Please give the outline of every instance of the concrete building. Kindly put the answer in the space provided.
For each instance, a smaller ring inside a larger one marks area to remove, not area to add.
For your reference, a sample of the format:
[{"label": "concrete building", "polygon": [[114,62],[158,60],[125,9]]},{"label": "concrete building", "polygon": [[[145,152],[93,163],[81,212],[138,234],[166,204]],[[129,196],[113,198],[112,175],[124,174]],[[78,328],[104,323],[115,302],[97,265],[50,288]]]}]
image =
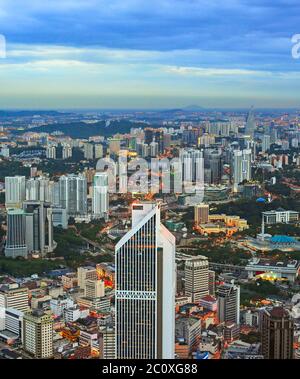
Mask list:
[{"label": "concrete building", "polygon": [[31,354],[36,358],[42,359],[49,358],[53,357],[53,320],[51,316],[46,314],[40,310],[36,310],[26,313],[23,318],[23,347],[25,351]]},{"label": "concrete building", "polygon": [[218,312],[218,316],[219,322],[229,322],[237,324],[241,323],[240,322],[240,287],[232,283],[225,283],[217,288]]},{"label": "concrete building", "polygon": [[85,287],[84,294],[86,298],[91,299],[99,298],[104,296],[105,294],[105,290],[104,281],[103,281],[96,279],[86,279],[85,282]]},{"label": "concrete building", "polygon": [[262,313],[260,328],[261,332],[262,353],[265,359],[293,359],[293,346],[294,326],[293,321],[288,311],[281,307],[275,307],[270,309],[265,309]]},{"label": "concrete building", "polygon": [[209,269],[209,265],[207,257],[202,256],[198,256],[185,260],[185,292],[186,296],[191,296],[193,302],[199,302],[202,297],[209,294],[209,275],[208,273]]},{"label": "concrete building", "polygon": [[29,310],[29,293],[27,288],[20,287],[17,285],[4,285],[0,287],[0,307],[9,308],[13,308],[19,311],[25,312]]},{"label": "concrete building", "polygon": [[202,203],[194,206],[194,221],[196,225],[203,224],[205,224],[209,222],[209,205],[207,204]]}]

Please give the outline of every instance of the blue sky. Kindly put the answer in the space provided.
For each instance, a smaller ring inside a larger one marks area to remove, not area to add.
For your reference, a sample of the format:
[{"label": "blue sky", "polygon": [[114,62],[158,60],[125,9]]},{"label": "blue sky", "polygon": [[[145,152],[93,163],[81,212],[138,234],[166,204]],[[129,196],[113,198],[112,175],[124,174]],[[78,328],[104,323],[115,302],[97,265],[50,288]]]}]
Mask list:
[{"label": "blue sky", "polygon": [[38,0],[0,0],[0,34],[5,36],[7,44],[7,58],[0,60],[0,107],[37,108],[68,108],[73,107],[102,108],[177,107],[194,104],[210,107],[247,107],[253,104],[257,107],[294,107],[300,104],[300,61],[291,57],[291,37],[295,34],[300,34],[300,0],[109,0],[53,0],[46,2]]}]

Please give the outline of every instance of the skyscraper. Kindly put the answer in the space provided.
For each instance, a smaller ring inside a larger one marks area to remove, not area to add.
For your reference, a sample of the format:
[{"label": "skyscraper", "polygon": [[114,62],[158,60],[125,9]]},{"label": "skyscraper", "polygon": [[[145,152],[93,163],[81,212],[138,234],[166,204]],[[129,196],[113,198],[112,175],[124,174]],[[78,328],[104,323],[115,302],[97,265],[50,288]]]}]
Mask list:
[{"label": "skyscraper", "polygon": [[109,204],[108,181],[108,174],[105,172],[99,172],[95,174],[93,182],[93,187],[92,208],[93,218],[103,218],[107,219],[108,213]]},{"label": "skyscraper", "polygon": [[53,234],[53,228],[52,209],[49,203],[37,201],[25,201],[23,204],[23,209],[25,213],[26,225],[26,245],[29,252],[40,253],[42,256],[48,253],[53,251],[54,247]]},{"label": "skyscraper", "polygon": [[8,257],[15,258],[20,256],[26,258],[28,251],[26,243],[26,223],[25,214],[23,210],[14,208],[7,209],[7,235],[5,249],[5,256]]},{"label": "skyscraper", "polygon": [[116,286],[115,290],[116,300],[116,358],[123,359],[143,359],[174,358],[175,304],[175,288],[176,284],[175,273],[175,238],[160,221],[160,206],[154,203],[137,203],[132,205],[132,228],[118,243],[115,250],[116,262]]},{"label": "skyscraper", "polygon": [[233,153],[233,163],[232,167],[233,171],[233,180],[234,190],[236,191],[239,184],[245,180],[249,181],[251,178],[251,151],[250,149],[246,149],[244,150],[235,150]]},{"label": "skyscraper", "polygon": [[275,307],[271,309],[264,309],[261,316],[261,322],[260,326],[261,332],[262,353],[265,359],[293,359],[293,342],[294,326],[293,321],[288,311],[281,307]]},{"label": "skyscraper", "polygon": [[25,177],[26,176],[14,176],[12,177],[5,177],[5,204],[6,208],[20,208],[22,205],[22,201],[24,201],[26,196]]},{"label": "skyscraper", "polygon": [[236,285],[232,282],[233,283],[225,283],[217,288],[218,310],[218,318],[220,322],[232,322],[238,324],[240,323],[240,287]]},{"label": "skyscraper", "polygon": [[202,256],[198,256],[185,260],[185,294],[192,297],[192,302],[199,302],[200,298],[204,296],[209,294],[209,277],[208,270],[209,266],[207,257]]},{"label": "skyscraper", "polygon": [[263,135],[262,144],[262,152],[265,152],[269,150],[270,148],[271,143],[271,139],[270,135]]},{"label": "skyscraper", "polygon": [[245,131],[245,135],[249,136],[252,138],[253,138],[256,127],[255,117],[254,113],[254,109],[253,106],[252,106],[249,112],[246,120]]},{"label": "skyscraper", "polygon": [[81,174],[77,175],[71,174],[66,176],[64,175],[60,177],[59,182],[59,200],[60,206],[66,209],[69,216],[84,215],[87,213],[87,180],[85,176]]}]

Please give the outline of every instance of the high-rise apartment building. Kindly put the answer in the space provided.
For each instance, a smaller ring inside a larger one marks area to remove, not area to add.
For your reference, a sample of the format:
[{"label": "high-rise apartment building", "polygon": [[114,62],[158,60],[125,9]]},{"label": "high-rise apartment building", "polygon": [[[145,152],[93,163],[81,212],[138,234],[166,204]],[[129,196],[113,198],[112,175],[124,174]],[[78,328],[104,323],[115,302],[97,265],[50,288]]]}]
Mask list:
[{"label": "high-rise apartment building", "polygon": [[14,176],[12,177],[5,177],[5,204],[6,208],[19,208],[22,206],[22,202],[25,200],[26,196],[26,183],[25,176]]},{"label": "high-rise apartment building", "polygon": [[293,348],[294,326],[293,320],[288,311],[281,307],[275,307],[270,309],[267,308],[262,311],[260,326],[261,333],[262,353],[265,359],[293,359]]},{"label": "high-rise apartment building", "polygon": [[236,191],[239,184],[245,180],[248,181],[251,179],[251,156],[252,154],[250,149],[246,149],[244,150],[235,150],[233,153],[233,162],[232,169],[233,173],[232,177],[233,181],[234,189]]},{"label": "high-rise apartment building", "polygon": [[66,209],[69,216],[86,215],[87,211],[87,180],[85,176],[81,174],[77,175],[70,174],[61,176],[59,180],[59,200],[60,206]]},{"label": "high-rise apartment building", "polygon": [[45,358],[51,358],[53,355],[53,319],[51,315],[47,315],[41,310],[34,310],[34,311],[26,313],[23,318],[23,346],[24,350],[31,354],[36,358],[42,359]]},{"label": "high-rise apartment building", "polygon": [[116,358],[123,359],[139,359],[174,358],[175,302],[175,288],[176,284],[175,273],[175,238],[160,221],[160,205],[153,203],[133,203],[132,210],[132,229],[117,243],[115,251],[116,261],[116,285],[115,289],[116,303]]},{"label": "high-rise apartment building", "polygon": [[102,218],[107,219],[108,215],[109,205],[108,180],[108,174],[105,172],[97,172],[94,177],[93,184],[92,208],[93,218]]},{"label": "high-rise apartment building", "polygon": [[208,273],[209,269],[209,265],[207,257],[202,256],[198,256],[185,260],[185,294],[191,297],[193,302],[199,302],[201,297],[209,294],[209,277]]},{"label": "high-rise apartment building", "polygon": [[220,322],[231,322],[236,324],[240,324],[240,287],[236,285],[232,282],[233,283],[225,283],[217,288],[218,312],[218,318]]}]

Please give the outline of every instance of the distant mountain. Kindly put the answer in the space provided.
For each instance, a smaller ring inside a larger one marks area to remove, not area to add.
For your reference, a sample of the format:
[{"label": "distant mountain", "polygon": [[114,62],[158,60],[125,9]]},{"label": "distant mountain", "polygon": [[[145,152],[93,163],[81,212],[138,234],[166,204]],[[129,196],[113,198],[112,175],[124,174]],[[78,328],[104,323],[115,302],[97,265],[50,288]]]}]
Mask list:
[{"label": "distant mountain", "polygon": [[[128,133],[132,127],[139,127],[143,128],[149,125],[142,122],[132,122],[128,120],[122,120],[118,121],[111,121],[107,127],[105,121],[101,121],[94,123],[75,122],[65,123],[60,123],[41,126],[28,130],[29,131],[33,131],[37,133],[52,133],[56,131],[60,131],[65,135],[74,138],[81,138],[86,139],[90,137],[99,135],[109,137],[117,133],[124,134]],[[15,134],[23,134],[24,130],[22,131],[15,131]]]},{"label": "distant mountain", "polygon": [[183,110],[188,111],[203,111],[205,108],[202,107],[197,105],[191,105],[184,107]]},{"label": "distant mountain", "polygon": [[40,110],[42,111],[36,110],[37,111],[32,110],[24,111],[11,110],[7,111],[3,110],[0,110],[0,118],[3,117],[24,117],[43,116],[57,116],[65,114],[71,114],[69,113],[54,111],[46,111]]}]

